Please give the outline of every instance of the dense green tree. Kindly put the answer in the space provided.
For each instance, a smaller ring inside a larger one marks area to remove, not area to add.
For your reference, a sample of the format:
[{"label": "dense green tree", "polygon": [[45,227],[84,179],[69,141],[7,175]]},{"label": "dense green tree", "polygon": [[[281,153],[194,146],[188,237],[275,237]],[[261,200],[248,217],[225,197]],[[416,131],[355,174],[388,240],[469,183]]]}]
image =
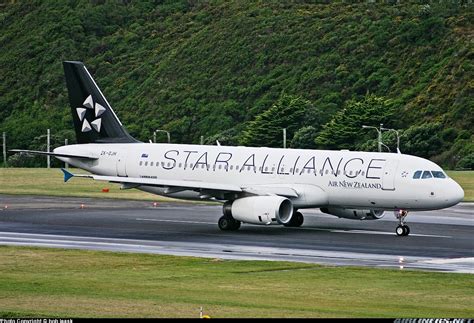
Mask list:
[{"label": "dense green tree", "polygon": [[423,125],[411,127],[402,133],[400,140],[403,141],[404,153],[410,154],[426,158],[440,153],[443,148],[443,141],[440,135],[442,130],[442,125],[439,123],[428,123]]},{"label": "dense green tree", "polygon": [[370,94],[365,96],[363,100],[359,101],[353,100],[348,101],[345,107],[336,113],[332,119],[323,128],[323,129],[316,138],[315,142],[320,148],[329,149],[348,149],[355,150],[360,148],[369,138],[372,138],[377,134],[369,133],[370,129],[363,129],[362,125],[374,126],[378,127],[381,123],[389,127],[393,125],[396,110],[392,101],[387,99]]},{"label": "dense green tree", "polygon": [[[171,131],[172,141],[178,143],[199,143],[200,137],[210,138],[231,132],[229,144],[239,144],[247,125],[272,106],[283,92],[307,99],[317,108],[302,121],[296,120],[295,131],[306,126],[314,126],[317,132],[350,100],[361,101],[367,93],[391,99],[398,112],[395,118],[404,129],[438,121],[444,129],[453,128],[457,134],[449,133],[441,141],[453,143],[429,158],[444,164],[453,166],[473,150],[459,135],[462,131],[472,131],[474,123],[473,72],[471,37],[474,18],[474,6],[462,2],[402,3],[395,1],[382,5],[342,1],[331,2],[281,1],[248,2],[244,1],[156,1],[152,0],[134,1],[43,0],[39,1],[0,1],[0,132],[6,130],[10,148],[28,148],[32,139],[41,135],[49,128],[55,133],[71,128],[72,124],[61,62],[65,60],[83,60],[121,120],[138,139],[148,141],[156,128]],[[357,148],[377,134],[367,132],[345,145]]]},{"label": "dense green tree", "polygon": [[209,145],[216,145],[217,141],[222,145],[232,146],[236,146],[239,144],[238,137],[239,131],[235,128],[231,128],[229,129],[221,132],[206,138],[204,138],[204,144]]},{"label": "dense green tree", "polygon": [[248,124],[247,128],[244,132],[240,142],[243,145],[250,146],[283,147],[283,129],[286,128],[287,143],[291,141],[295,133],[301,125],[305,124],[305,119],[308,115],[312,115],[314,108],[310,101],[295,96],[283,94],[269,109],[260,114],[252,121]]},{"label": "dense green tree", "polygon": [[318,133],[317,129],[315,127],[311,126],[306,126],[297,130],[292,140],[291,141],[290,147],[292,148],[307,149],[315,149],[315,145],[316,146],[314,141]]}]

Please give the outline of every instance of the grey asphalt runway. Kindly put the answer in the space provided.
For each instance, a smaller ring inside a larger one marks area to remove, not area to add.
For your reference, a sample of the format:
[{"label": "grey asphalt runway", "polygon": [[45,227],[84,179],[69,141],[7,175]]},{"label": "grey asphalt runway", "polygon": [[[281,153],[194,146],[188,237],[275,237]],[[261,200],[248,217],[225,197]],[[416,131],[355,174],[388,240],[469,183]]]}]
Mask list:
[{"label": "grey asphalt runway", "polygon": [[163,203],[153,206],[153,202],[105,199],[0,195],[0,245],[21,245],[164,254],[181,255],[230,259],[273,260],[305,262],[333,265],[349,265],[444,271],[466,273],[474,273],[474,203],[462,203],[449,209],[425,212],[411,212],[407,219],[412,233],[407,237],[397,237],[394,232],[397,222],[392,212],[386,212],[384,219],[372,221],[358,221],[342,219],[321,213],[318,209],[301,210],[305,217],[305,222],[301,228],[288,228],[280,226],[259,226],[243,224],[240,230],[235,232],[221,232],[217,226],[217,221],[221,214],[221,207],[207,204]]}]

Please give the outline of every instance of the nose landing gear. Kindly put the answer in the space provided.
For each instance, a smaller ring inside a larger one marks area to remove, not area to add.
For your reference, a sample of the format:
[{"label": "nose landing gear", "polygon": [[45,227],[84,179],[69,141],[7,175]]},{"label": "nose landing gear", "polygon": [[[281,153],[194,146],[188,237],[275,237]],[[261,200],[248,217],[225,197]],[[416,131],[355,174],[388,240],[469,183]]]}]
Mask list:
[{"label": "nose landing gear", "polygon": [[399,224],[396,229],[395,231],[398,237],[399,236],[408,236],[410,232],[410,231],[409,227],[405,224],[405,219],[408,214],[408,211],[404,210],[397,210],[399,211],[395,211],[395,217],[399,220]]}]

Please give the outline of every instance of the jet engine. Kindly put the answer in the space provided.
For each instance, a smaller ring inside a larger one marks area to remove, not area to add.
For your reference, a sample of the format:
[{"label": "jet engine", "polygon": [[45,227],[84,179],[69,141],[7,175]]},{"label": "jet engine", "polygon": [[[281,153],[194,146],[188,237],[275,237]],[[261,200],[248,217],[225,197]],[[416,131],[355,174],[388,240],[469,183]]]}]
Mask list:
[{"label": "jet engine", "polygon": [[224,205],[224,215],[231,215],[234,219],[245,223],[269,225],[270,224],[285,224],[289,223],[293,215],[293,206],[290,200],[286,198],[278,196],[253,196],[249,197],[240,198]]},{"label": "jet engine", "polygon": [[320,208],[321,212],[343,218],[361,220],[374,220],[381,219],[384,215],[384,210],[364,210],[356,209],[334,208]]}]

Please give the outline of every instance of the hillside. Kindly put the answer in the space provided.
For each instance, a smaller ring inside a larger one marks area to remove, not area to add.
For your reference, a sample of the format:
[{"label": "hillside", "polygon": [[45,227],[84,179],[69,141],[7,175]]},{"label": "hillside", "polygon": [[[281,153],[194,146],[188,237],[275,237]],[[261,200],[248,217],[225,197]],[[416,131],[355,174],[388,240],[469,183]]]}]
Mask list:
[{"label": "hillside", "polygon": [[390,101],[391,118],[374,116],[355,124],[357,140],[340,145],[355,149],[374,149],[375,132],[359,129],[361,122],[370,122],[375,126],[383,118],[389,127],[403,130],[401,151],[431,158],[445,166],[472,168],[474,163],[473,36],[473,4],[347,4],[342,2],[325,4],[227,1],[60,1],[10,1],[0,4],[0,131],[7,131],[9,148],[37,148],[43,144],[46,128],[51,128],[57,146],[67,137],[74,141],[62,67],[62,60],[80,60],[84,62],[129,131],[140,140],[148,141],[156,128],[170,131],[173,142],[198,143],[201,135],[211,142],[218,137],[225,144],[246,143],[246,135],[257,123],[251,121],[264,118],[275,103],[285,103],[286,95],[302,100],[308,118],[288,118],[293,122],[289,140],[296,136],[292,146],[329,148],[324,140],[314,140],[319,136],[331,138],[331,127],[341,127],[333,118],[339,113],[337,120],[346,120],[340,115],[346,107],[371,95]]}]

